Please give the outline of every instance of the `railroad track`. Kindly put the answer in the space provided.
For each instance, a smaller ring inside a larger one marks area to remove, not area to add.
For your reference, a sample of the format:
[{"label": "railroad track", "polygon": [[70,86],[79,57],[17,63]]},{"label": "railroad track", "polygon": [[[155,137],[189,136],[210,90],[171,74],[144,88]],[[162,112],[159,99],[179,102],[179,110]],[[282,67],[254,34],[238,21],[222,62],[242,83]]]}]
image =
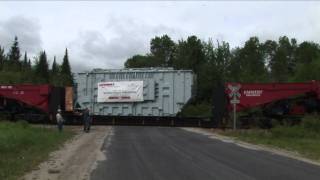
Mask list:
[{"label": "railroad track", "polygon": [[162,126],[183,127],[213,127],[213,123],[211,122],[209,118],[189,117],[128,117],[123,116],[119,117],[115,117],[109,116],[111,117],[93,117],[93,124],[96,125],[122,125],[143,126]]},{"label": "railroad track", "polygon": [[[167,117],[145,116],[92,116],[92,125],[110,125],[133,126],[150,126],[183,127],[200,127],[209,128],[213,127],[213,123],[210,118],[198,117]],[[25,120],[31,123],[38,124],[54,124],[56,123],[49,120],[48,116],[41,114],[18,114],[14,116],[14,121],[21,120]],[[77,116],[70,114],[65,114],[64,117],[66,121],[65,124],[68,125],[82,125],[82,116]],[[7,116],[9,120],[13,120],[11,116]]]}]

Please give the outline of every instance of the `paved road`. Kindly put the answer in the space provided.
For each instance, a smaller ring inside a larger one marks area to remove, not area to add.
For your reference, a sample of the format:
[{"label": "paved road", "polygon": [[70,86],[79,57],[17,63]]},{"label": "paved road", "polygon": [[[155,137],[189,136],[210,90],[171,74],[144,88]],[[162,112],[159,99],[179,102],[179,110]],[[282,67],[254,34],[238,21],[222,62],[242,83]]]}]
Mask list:
[{"label": "paved road", "polygon": [[236,145],[208,138],[206,136],[182,130],[178,128],[162,127],[123,127],[114,127],[114,134],[109,145],[105,145],[107,160],[99,163],[97,169],[92,172],[91,179],[96,180],[197,180],[207,180],[222,179],[226,180],[245,179],[265,179],[276,180],[297,179],[320,180],[320,167],[312,165],[299,161],[272,154],[267,152],[247,149]]}]

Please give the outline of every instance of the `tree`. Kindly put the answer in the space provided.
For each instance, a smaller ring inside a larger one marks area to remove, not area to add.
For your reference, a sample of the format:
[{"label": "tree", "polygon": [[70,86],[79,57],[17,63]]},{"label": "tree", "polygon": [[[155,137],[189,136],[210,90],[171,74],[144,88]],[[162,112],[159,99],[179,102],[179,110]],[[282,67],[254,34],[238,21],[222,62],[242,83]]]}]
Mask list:
[{"label": "tree", "polygon": [[205,63],[202,63],[199,69],[197,78],[199,79],[198,84],[198,96],[199,100],[204,101],[211,102],[212,92],[215,87],[220,83],[224,82],[228,76],[228,68],[230,63],[231,55],[228,43],[224,42],[217,42],[217,48],[215,48],[211,39],[207,42],[203,42],[203,50],[205,57]]},{"label": "tree", "polygon": [[29,58],[28,63],[28,68],[31,69],[32,67],[31,60]]},{"label": "tree", "polygon": [[234,82],[240,82],[241,80],[240,73],[241,75],[241,64],[242,62],[240,56],[241,48],[239,47],[234,48],[236,49],[231,50],[231,54],[230,63],[228,67],[228,76],[225,78],[229,81]]},{"label": "tree", "polygon": [[205,57],[203,49],[203,45],[200,39],[199,39],[195,36],[189,36],[186,41],[182,40],[179,41],[177,47],[173,64],[176,69],[192,69],[196,74],[201,64],[205,62]]},{"label": "tree", "polygon": [[216,50],[216,58],[214,62],[214,63],[217,68],[219,74],[222,81],[227,80],[227,78],[229,74],[228,68],[229,68],[231,61],[231,55],[230,48],[229,44],[223,41],[221,45],[218,41],[218,46]]},{"label": "tree", "polygon": [[134,55],[134,56],[128,59],[127,60],[124,65],[127,68],[135,68],[152,67],[156,67],[156,64],[154,60],[153,56],[149,55]]},{"label": "tree", "polygon": [[[177,47],[173,61],[173,65],[175,69],[186,69],[193,70],[193,72],[197,75],[199,75],[199,73],[204,67],[202,65],[206,63],[204,50],[203,49],[203,45],[200,39],[199,39],[195,36],[189,36],[186,41],[181,39],[178,43]],[[200,88],[196,88],[196,95],[200,100],[203,96],[204,98],[204,93],[202,93]],[[200,86],[202,86],[202,81],[200,81],[200,77],[196,79],[196,84]]]},{"label": "tree", "polygon": [[51,70],[52,74],[55,75],[59,72],[58,69],[58,64],[56,62],[56,56],[54,56],[54,59]]},{"label": "tree", "polygon": [[320,58],[318,58],[309,63],[301,64],[303,63],[298,64],[297,70],[294,76],[293,75],[293,80],[295,81],[302,82],[314,80],[320,80]]},{"label": "tree", "polygon": [[20,50],[17,36],[15,36],[13,44],[11,47],[11,48],[8,54],[9,64],[10,71],[11,70],[16,71],[16,70],[20,70],[21,65],[19,59],[20,61],[21,53],[20,55]]},{"label": "tree", "polygon": [[73,85],[73,78],[71,72],[71,70],[69,62],[68,54],[68,50],[66,48],[64,58],[63,57],[63,62],[61,68],[61,73],[63,80],[63,85],[69,86]]},{"label": "tree", "polygon": [[302,42],[298,47],[295,54],[297,65],[296,71],[293,77],[293,81],[303,81],[316,80],[320,80],[319,72],[320,68],[320,49],[318,44],[311,42]]},{"label": "tree", "polygon": [[160,37],[157,36],[150,41],[150,54],[142,55],[135,55],[127,60],[125,63],[125,67],[127,68],[131,68],[152,67],[171,67],[172,65],[174,52],[175,50],[175,44],[168,35],[164,35]]},{"label": "tree", "polygon": [[306,42],[302,42],[298,47],[295,54],[297,63],[310,63],[315,60],[320,56],[320,49],[319,44],[317,44],[313,42],[308,42],[304,41]]},{"label": "tree", "polygon": [[0,71],[3,70],[4,70],[4,66],[6,59],[4,52],[4,50],[0,45]]},{"label": "tree", "polygon": [[49,72],[47,58],[46,53],[47,52],[43,51],[41,52],[40,53],[39,58],[37,62],[36,63],[36,68],[35,66],[36,72],[36,73],[38,76],[40,83],[48,83],[49,81]]},{"label": "tree", "polygon": [[258,38],[256,37],[251,37],[247,42],[246,40],[244,47],[239,50],[239,54],[236,55],[240,56],[235,58],[239,61],[240,61],[240,81],[243,82],[265,82],[268,80],[268,76],[267,69],[265,65],[264,57],[262,49],[262,45],[260,43]]},{"label": "tree", "polygon": [[65,82],[61,82],[61,77],[62,79],[60,72],[60,68],[59,64],[57,64],[56,60],[56,56],[54,56],[54,58],[51,69],[50,74],[50,82],[52,85],[59,86],[63,86],[63,83]]},{"label": "tree", "polygon": [[27,52],[25,52],[24,57],[22,64],[22,71],[26,71],[30,69],[28,61]]},{"label": "tree", "polygon": [[150,47],[150,51],[151,53],[154,57],[155,65],[157,66],[161,66],[168,67],[172,66],[173,56],[175,49],[175,44],[168,35],[164,35],[160,37],[157,36],[151,40]]},{"label": "tree", "polygon": [[268,65],[269,71],[270,69],[271,80],[275,82],[285,82],[294,74],[296,66],[296,62],[295,53],[297,47],[296,40],[294,39],[289,40],[289,38],[285,36],[281,37],[280,36],[278,43],[274,41],[266,41],[264,45],[264,49],[267,57],[269,57]]},{"label": "tree", "polygon": [[275,41],[271,40],[269,40],[265,41],[262,45],[262,47],[264,56],[264,60],[267,66],[268,73],[269,72],[271,72],[272,67],[271,67],[275,56],[277,51],[278,45],[279,44]]}]

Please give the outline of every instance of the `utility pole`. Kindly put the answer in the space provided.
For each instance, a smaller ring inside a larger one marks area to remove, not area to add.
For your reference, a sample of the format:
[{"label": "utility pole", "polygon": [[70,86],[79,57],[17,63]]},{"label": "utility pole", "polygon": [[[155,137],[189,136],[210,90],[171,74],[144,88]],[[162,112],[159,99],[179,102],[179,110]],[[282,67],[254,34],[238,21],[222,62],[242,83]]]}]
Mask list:
[{"label": "utility pole", "polygon": [[236,130],[236,105],[234,102],[233,107],[233,130]]}]

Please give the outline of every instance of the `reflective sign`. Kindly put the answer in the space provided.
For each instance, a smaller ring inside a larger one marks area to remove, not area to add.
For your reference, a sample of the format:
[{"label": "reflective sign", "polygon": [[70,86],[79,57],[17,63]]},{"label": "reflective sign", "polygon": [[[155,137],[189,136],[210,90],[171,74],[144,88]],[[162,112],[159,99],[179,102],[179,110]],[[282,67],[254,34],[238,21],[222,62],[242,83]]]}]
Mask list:
[{"label": "reflective sign", "polygon": [[239,91],[241,87],[240,85],[234,85],[236,86],[229,85],[228,87],[230,91],[229,96],[231,98],[232,98],[230,101],[231,104],[236,104],[240,103],[239,97],[240,99],[241,95],[239,92]]},{"label": "reflective sign", "polygon": [[143,81],[120,81],[116,82],[104,82],[98,83],[98,91],[97,102],[139,102],[143,101]]},{"label": "reflective sign", "polygon": [[237,99],[234,99],[230,100],[230,103],[233,104],[239,104],[240,102],[241,101]]}]

